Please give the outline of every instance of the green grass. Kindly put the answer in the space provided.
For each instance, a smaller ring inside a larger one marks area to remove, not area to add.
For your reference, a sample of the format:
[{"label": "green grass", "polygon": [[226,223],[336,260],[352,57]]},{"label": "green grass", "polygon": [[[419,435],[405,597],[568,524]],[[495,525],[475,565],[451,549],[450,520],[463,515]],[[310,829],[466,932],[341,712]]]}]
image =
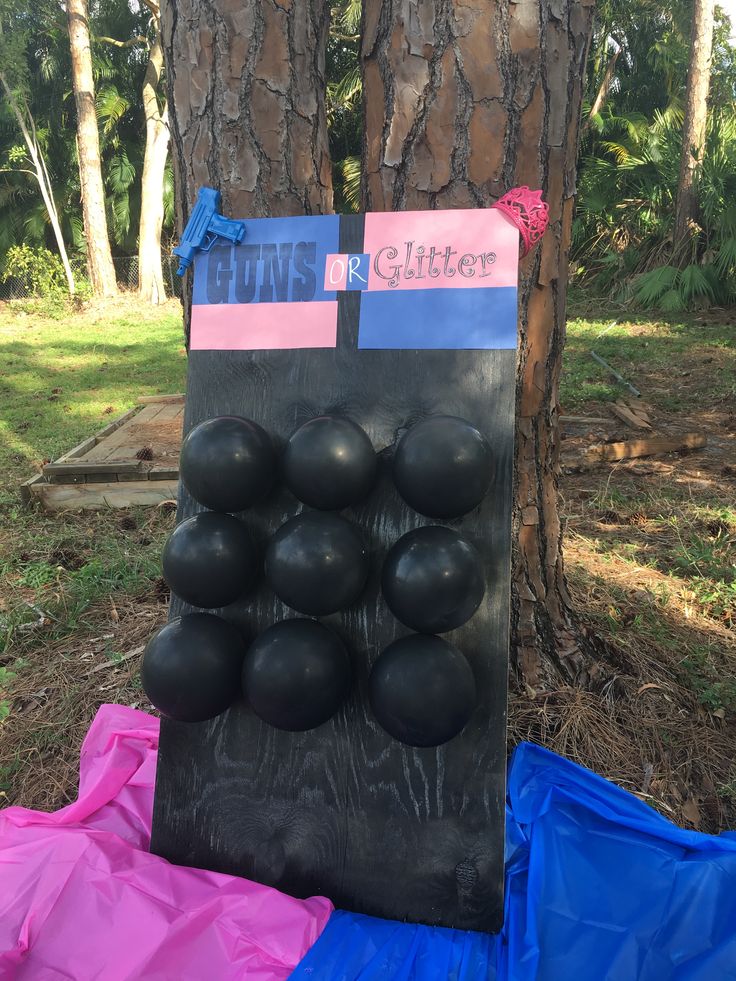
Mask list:
[{"label": "green grass", "polygon": [[[19,484],[37,472],[45,459],[51,461],[135,405],[139,396],[184,391],[186,366],[180,307],[174,302],[156,310],[128,299],[57,319],[11,305],[0,308],[0,647],[26,649],[27,638],[23,631],[43,612],[47,619],[44,629],[45,640],[83,628],[88,609],[115,594],[145,592],[160,575],[160,548],[172,522],[171,516],[157,509],[48,514],[39,508],[26,508],[19,502]],[[0,697],[11,679],[0,677]]]},{"label": "green grass", "polygon": [[69,315],[61,320],[46,318],[9,305],[0,309],[0,465],[5,493],[14,491],[9,479],[24,474],[29,477],[43,460],[52,460],[132,407],[140,395],[183,391],[186,364],[179,304],[169,303],[162,309],[143,309],[129,301],[95,312]]},{"label": "green grass", "polygon": [[590,356],[591,349],[615,368],[624,379],[641,391],[644,398],[662,409],[675,411],[686,408],[703,395],[702,376],[708,376],[708,403],[712,404],[736,395],[736,331],[732,323],[650,321],[645,318],[623,318],[613,326],[615,314],[603,317],[572,317],[568,322],[563,374],[561,384],[561,400],[566,412],[594,401],[607,402],[632,394]]}]

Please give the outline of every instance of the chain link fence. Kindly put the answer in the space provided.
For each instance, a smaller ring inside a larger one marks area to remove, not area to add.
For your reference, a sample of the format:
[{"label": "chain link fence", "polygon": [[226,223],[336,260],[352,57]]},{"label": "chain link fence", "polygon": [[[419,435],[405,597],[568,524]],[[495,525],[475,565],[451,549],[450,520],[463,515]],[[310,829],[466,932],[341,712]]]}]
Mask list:
[{"label": "chain link fence", "polygon": [[[138,257],[134,256],[112,257],[117,281],[120,288],[127,291],[136,291],[138,286]],[[0,279],[0,301],[6,301],[27,299],[34,296],[34,292],[22,278],[10,277],[6,279]],[[165,288],[169,297],[182,297],[182,279],[176,275],[178,260],[171,256],[162,256],[162,265]]]},{"label": "chain link fence", "polygon": [[[128,257],[113,257],[113,263],[115,268],[117,281],[121,289],[128,290],[136,290],[138,286],[138,277],[139,265],[137,255]],[[180,260],[171,256],[162,256],[162,265],[165,288],[168,296],[181,298],[182,294],[182,279],[175,274]]]}]

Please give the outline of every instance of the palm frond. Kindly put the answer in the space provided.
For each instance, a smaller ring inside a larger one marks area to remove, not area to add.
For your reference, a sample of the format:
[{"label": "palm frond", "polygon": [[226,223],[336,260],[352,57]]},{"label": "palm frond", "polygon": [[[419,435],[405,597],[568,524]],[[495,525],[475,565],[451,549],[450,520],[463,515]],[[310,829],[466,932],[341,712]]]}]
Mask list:
[{"label": "palm frond", "polygon": [[362,0],[345,0],[338,8],[336,20],[340,28],[341,32],[347,35],[353,35],[358,33],[360,29],[361,16],[362,10]]},{"label": "palm frond", "polygon": [[135,178],[136,169],[129,159],[126,148],[122,146],[117,153],[108,160],[106,170],[106,183],[115,196],[127,191]]},{"label": "palm frond", "polygon": [[355,212],[359,211],[361,200],[361,162],[359,157],[355,156],[351,156],[343,160],[340,165],[343,184],[343,197],[347,205]]},{"label": "palm frond", "polygon": [[96,100],[96,107],[98,119],[103,123],[103,132],[110,135],[130,108],[130,103],[127,98],[120,93],[115,85],[106,85],[99,90]]},{"label": "palm frond", "polygon": [[665,294],[676,289],[679,280],[680,272],[676,267],[664,265],[640,275],[636,284],[635,295],[637,301],[645,306],[658,305]]},{"label": "palm frond", "polygon": [[695,264],[690,264],[681,271],[678,284],[679,291],[687,303],[702,298],[706,298],[712,301],[714,297],[713,287],[702,267]]}]

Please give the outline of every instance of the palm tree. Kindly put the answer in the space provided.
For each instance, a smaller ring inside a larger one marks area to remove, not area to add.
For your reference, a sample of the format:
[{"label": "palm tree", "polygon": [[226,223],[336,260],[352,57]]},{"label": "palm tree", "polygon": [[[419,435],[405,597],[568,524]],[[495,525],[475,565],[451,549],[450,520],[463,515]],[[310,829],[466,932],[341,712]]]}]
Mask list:
[{"label": "palm tree", "polygon": [[82,207],[87,248],[87,264],[93,291],[101,296],[114,296],[118,291],[108,235],[102,174],[98,128],[94,97],[94,86],[87,0],[67,0],[66,4],[72,67],[72,81],[77,109],[77,149],[81,188]]}]

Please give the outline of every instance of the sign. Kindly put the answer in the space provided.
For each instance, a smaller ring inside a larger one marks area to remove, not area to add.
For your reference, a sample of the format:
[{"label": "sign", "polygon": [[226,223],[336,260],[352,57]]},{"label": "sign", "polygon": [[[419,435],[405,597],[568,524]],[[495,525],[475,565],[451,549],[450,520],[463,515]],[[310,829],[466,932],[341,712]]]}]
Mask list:
[{"label": "sign", "polygon": [[[340,908],[405,921],[491,932],[499,930],[503,915],[504,823],[514,417],[516,382],[517,268],[521,230],[510,216],[491,209],[244,220],[245,234],[237,245],[220,240],[196,257],[185,431],[221,416],[239,416],[260,426],[281,455],[272,491],[236,515],[265,561],[251,591],[216,613],[237,628],[247,647],[244,692],[219,716],[197,724],[163,718],[151,850],[178,864],[240,874],[296,896],[326,895]],[[261,686],[259,671],[277,631],[295,632],[283,649],[299,653],[298,634],[323,628],[339,639],[350,662],[350,683],[329,719],[322,711],[326,687],[300,703],[314,727],[292,732],[288,718],[268,710],[268,697],[290,672],[280,669]],[[325,456],[315,451],[304,484],[292,466],[301,434],[325,423],[358,433],[372,463],[366,493],[334,501]],[[211,507],[181,484],[179,521]],[[442,548],[453,552],[464,579],[432,563]],[[429,564],[418,562],[406,593],[399,565],[421,551]],[[325,531],[318,575],[311,560],[295,568]],[[446,622],[437,599],[450,582],[452,616]],[[172,600],[172,616],[194,612],[181,597]],[[303,597],[315,585],[320,605]],[[404,683],[396,684],[396,665],[404,665]]]},{"label": "sign", "polygon": [[475,210],[366,214],[360,252],[339,252],[339,216],[324,216],[247,220],[245,239],[236,245],[223,241],[196,258],[191,335],[191,350],[258,350],[334,348],[338,346],[338,295],[347,291],[360,293],[357,345],[358,349],[469,350],[515,349],[519,235],[517,227],[501,211]]}]

